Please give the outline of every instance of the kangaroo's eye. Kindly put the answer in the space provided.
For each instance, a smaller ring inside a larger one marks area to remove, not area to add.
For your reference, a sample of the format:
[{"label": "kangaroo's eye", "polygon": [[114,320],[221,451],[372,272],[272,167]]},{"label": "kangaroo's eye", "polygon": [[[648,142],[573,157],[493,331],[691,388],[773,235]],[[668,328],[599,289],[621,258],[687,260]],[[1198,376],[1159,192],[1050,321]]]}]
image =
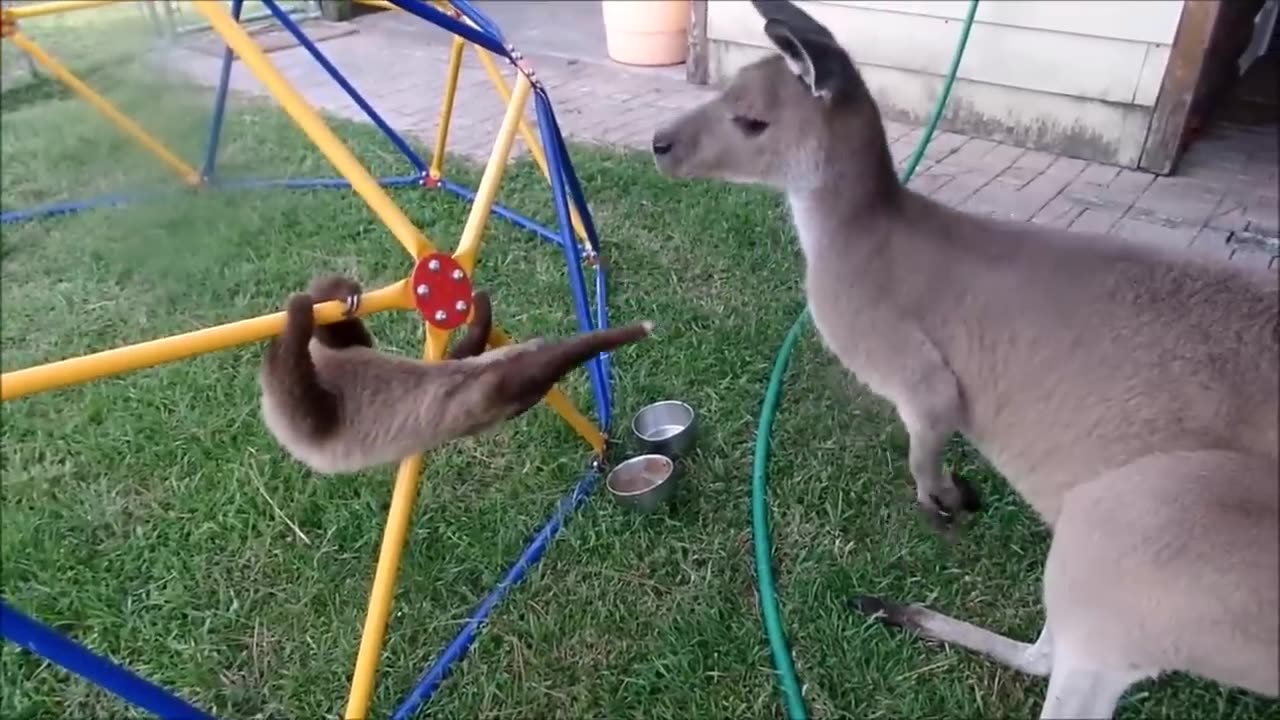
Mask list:
[{"label": "kangaroo's eye", "polygon": [[756,136],[760,134],[769,127],[769,123],[761,120],[744,116],[733,116],[732,121],[744,134],[750,137]]}]

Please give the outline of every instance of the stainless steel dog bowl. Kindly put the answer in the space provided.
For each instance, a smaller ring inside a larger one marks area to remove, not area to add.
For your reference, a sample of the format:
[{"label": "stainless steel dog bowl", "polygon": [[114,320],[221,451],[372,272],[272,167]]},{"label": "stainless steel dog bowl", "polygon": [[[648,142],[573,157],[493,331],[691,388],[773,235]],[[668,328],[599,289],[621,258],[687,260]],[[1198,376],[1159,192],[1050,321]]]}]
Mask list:
[{"label": "stainless steel dog bowl", "polygon": [[631,425],[634,435],[638,438],[644,452],[664,455],[675,460],[694,448],[697,432],[695,411],[687,404],[679,401],[669,400],[654,403],[644,407],[633,417]]},{"label": "stainless steel dog bowl", "polygon": [[645,454],[628,459],[612,469],[606,479],[606,487],[615,500],[626,508],[646,513],[656,510],[672,498],[679,488],[681,474],[674,460],[661,454]]}]

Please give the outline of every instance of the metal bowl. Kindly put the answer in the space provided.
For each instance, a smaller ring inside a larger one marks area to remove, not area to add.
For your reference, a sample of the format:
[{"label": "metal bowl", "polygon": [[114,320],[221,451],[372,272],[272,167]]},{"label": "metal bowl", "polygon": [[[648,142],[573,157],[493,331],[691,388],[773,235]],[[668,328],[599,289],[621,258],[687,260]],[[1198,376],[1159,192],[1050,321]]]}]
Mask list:
[{"label": "metal bowl", "polygon": [[695,444],[697,431],[696,414],[688,404],[679,401],[667,400],[644,406],[632,419],[631,427],[634,434],[638,439],[644,452],[664,455],[675,460],[692,450]]},{"label": "metal bowl", "polygon": [[656,510],[672,498],[680,486],[681,474],[675,460],[660,454],[644,454],[629,459],[612,468],[606,479],[606,487],[615,500],[624,507],[646,513]]}]

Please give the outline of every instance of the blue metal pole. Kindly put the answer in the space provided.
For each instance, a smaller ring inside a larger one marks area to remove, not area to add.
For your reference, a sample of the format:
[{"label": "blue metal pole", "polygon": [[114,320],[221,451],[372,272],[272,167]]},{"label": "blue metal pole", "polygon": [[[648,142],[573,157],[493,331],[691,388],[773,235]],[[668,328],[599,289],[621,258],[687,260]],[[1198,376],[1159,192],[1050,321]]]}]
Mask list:
[{"label": "blue metal pole", "polygon": [[94,198],[60,202],[32,208],[6,211],[0,214],[0,224],[7,224],[28,221],[44,217],[66,215],[97,208],[121,206],[140,199],[146,196],[138,195],[110,195]]},{"label": "blue metal pole", "polygon": [[[558,246],[562,243],[561,238],[549,229],[522,215],[495,202],[492,206],[492,213],[506,220],[515,226],[535,234],[541,238]],[[441,180],[439,186],[473,203],[475,199],[475,193],[465,186],[446,180]]]},{"label": "blue metal pole", "polygon": [[[600,240],[584,193],[573,166],[567,144],[561,131],[549,97],[543,89],[538,89],[539,96],[544,97],[547,107],[547,116],[552,133],[557,141],[556,154],[560,157],[565,180],[583,223],[588,243],[602,261]],[[607,277],[603,262],[597,265],[595,273],[597,328],[608,328]],[[607,353],[602,356],[604,372],[608,388],[612,387],[612,355]]]},{"label": "blue metal pole", "polygon": [[564,173],[564,178],[582,221],[589,245],[595,252],[600,253],[600,241],[586,198],[575,170],[563,134],[560,129],[550,98],[543,89],[538,89],[538,94],[543,97],[547,105],[548,117],[552,132],[557,141],[556,152],[559,156]]},{"label": "blue metal pole", "polygon": [[212,717],[162,688],[104,657],[89,650],[76,642],[17,610],[4,601],[0,601],[0,634],[13,643],[77,675],[132,704],[161,717],[176,720],[214,720]]},{"label": "blue metal pole", "polygon": [[599,477],[599,470],[593,466],[568,494],[561,499],[552,515],[530,541],[507,572],[474,609],[461,630],[427,669],[415,687],[397,708],[392,716],[392,720],[407,720],[435,693],[454,665],[465,656],[481,627],[510,589],[521,582],[531,568],[541,560],[551,542],[560,531],[570,515],[585,502],[594,489]]},{"label": "blue metal pole", "polygon": [[[583,274],[580,248],[570,220],[569,205],[559,153],[548,152],[547,157],[550,182],[555,203],[572,295],[581,332],[587,332],[593,329],[593,322]],[[598,420],[602,430],[607,431],[611,423],[611,396],[600,355],[587,364],[594,394]],[[553,148],[557,146],[557,138],[552,129],[553,120],[549,116],[550,103],[544,94],[536,94],[535,101],[538,123],[544,147]]]},{"label": "blue metal pole", "polygon": [[492,52],[504,58],[511,59],[500,37],[495,37],[493,32],[483,27],[475,28],[455,19],[420,0],[388,0],[393,4],[405,11]]},{"label": "blue metal pole", "polygon": [[[82,200],[66,201],[33,208],[6,211],[0,214],[0,224],[17,223],[50,216],[67,215],[91,209],[121,206],[169,193],[152,194],[112,195]],[[351,183],[342,178],[304,178],[273,180],[253,179],[225,180],[215,177],[208,187],[218,189],[234,189],[276,187],[295,188],[349,188]],[[421,184],[422,175],[410,175],[384,177],[377,179],[382,186],[408,186]]]},{"label": "blue metal pole", "polygon": [[278,4],[275,0],[261,0],[277,20],[299,43],[364,112],[369,118],[413,165],[420,172],[426,172],[426,164],[422,159],[394,129],[390,127],[380,115],[306,35],[291,17]]},{"label": "blue metal pole", "polygon": [[[595,280],[596,324],[597,328],[604,329],[609,327],[607,307],[607,281],[606,272],[602,257],[598,255],[599,262],[595,268]],[[612,353],[604,353],[603,358],[603,372],[607,387],[612,388]]]},{"label": "blue metal pole", "polygon": [[[234,54],[230,47],[226,45],[221,66],[219,83],[216,91],[215,102],[210,125],[205,155],[200,174],[207,181],[212,179],[214,171],[219,144],[229,86],[230,76]],[[233,0],[230,12],[233,19],[239,23],[244,0]]]},{"label": "blue metal pole", "polygon": [[[343,178],[291,178],[289,179],[255,179],[217,180],[214,185],[219,188],[236,189],[275,187],[296,188],[350,188],[350,182]],[[379,184],[383,186],[398,186],[415,185],[421,182],[422,175],[407,175],[405,176],[393,176],[378,178]]]},{"label": "blue metal pole", "polygon": [[450,4],[465,17],[489,33],[495,38],[505,45],[506,43],[503,35],[495,22],[478,9],[473,6],[468,0],[450,0]]}]

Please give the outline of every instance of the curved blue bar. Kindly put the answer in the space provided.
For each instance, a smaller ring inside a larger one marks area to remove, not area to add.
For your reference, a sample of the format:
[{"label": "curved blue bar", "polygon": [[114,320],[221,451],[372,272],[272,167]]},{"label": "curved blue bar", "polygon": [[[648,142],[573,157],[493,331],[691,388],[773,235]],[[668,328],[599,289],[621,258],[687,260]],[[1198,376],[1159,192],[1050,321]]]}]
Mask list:
[{"label": "curved blue bar", "polygon": [[415,687],[397,708],[392,716],[393,720],[407,720],[432,696],[446,677],[453,664],[465,655],[488,616],[509,590],[523,580],[529,569],[539,561],[572,512],[585,502],[592,492],[599,477],[599,471],[593,467],[558,504],[555,511],[526,547],[511,568],[472,612],[461,631],[428,668]]},{"label": "curved blue bar", "polygon": [[261,0],[277,20],[330,76],[396,147],[413,165],[418,172],[425,173],[427,168],[424,161],[394,129],[389,126],[381,116],[351,84],[346,78],[305,34],[296,23],[278,4],[275,0]]},{"label": "curved blue bar", "polygon": [[[502,218],[515,226],[530,232],[551,243],[558,245],[562,242],[560,237],[547,228],[524,216],[494,201],[491,206],[491,213]],[[445,179],[440,179],[440,187],[461,197],[470,202],[475,200],[475,192],[464,186]]]},{"label": "curved blue bar", "polygon": [[547,119],[551,127],[552,135],[556,140],[556,151],[559,156],[565,182],[581,218],[590,247],[596,252],[600,252],[599,237],[581,185],[574,169],[568,147],[555,115],[553,106],[544,89],[540,88],[536,92],[543,98],[547,108]]},{"label": "curved blue bar", "polygon": [[[563,178],[569,190],[582,221],[589,245],[599,256],[601,252],[599,237],[581,185],[574,169],[566,141],[558,125],[551,102],[544,89],[539,88],[537,92],[545,101],[547,110],[546,119],[552,131],[550,135],[556,139],[556,152],[561,159]],[[596,326],[601,329],[608,327],[606,271],[602,262],[596,268],[595,278],[596,292],[595,300],[597,317]],[[605,353],[601,357],[605,386],[611,394],[612,382],[611,353]],[[611,407],[611,396],[609,402]]]},{"label": "curved blue bar", "polygon": [[[609,328],[609,321],[607,307],[607,277],[603,260],[595,267],[595,281],[596,293],[595,297],[596,311],[596,328],[601,329]],[[612,387],[612,352],[602,354],[601,358],[606,387],[611,391]],[[612,402],[611,394],[608,402]]]},{"label": "curved blue bar", "polygon": [[498,55],[504,58],[511,59],[502,41],[482,26],[478,29],[457,20],[420,0],[389,0],[389,2],[407,13],[414,15]]},{"label": "curved blue bar", "polygon": [[[565,188],[564,173],[559,152],[548,150],[546,157],[562,240],[562,249],[564,253],[580,332],[590,332],[594,325],[582,269],[581,251],[570,220],[568,193]],[[600,355],[588,362],[588,370],[593,389],[598,421],[603,432],[607,432],[611,424],[611,398]],[[543,93],[535,94],[535,107],[544,147],[552,149],[557,148],[561,142],[554,130],[554,120],[550,118],[550,102]]]},{"label": "curved blue bar", "polygon": [[[215,97],[215,102],[210,125],[209,133],[203,165],[200,172],[202,178],[208,180],[212,178],[214,171],[224,117],[232,64],[234,57],[233,52],[229,46],[224,48],[224,52],[220,72],[220,77]],[[243,5],[243,0],[233,0],[231,7],[230,14],[235,21],[239,22]]]},{"label": "curved blue bar", "polygon": [[[0,214],[0,224],[23,222],[50,216],[67,215],[82,211],[107,207],[116,207],[171,194],[167,191],[149,194],[111,195],[83,200],[67,201],[26,209],[6,211]],[[351,183],[342,178],[299,178],[271,180],[257,179],[245,179],[225,180],[215,177],[207,187],[233,189],[267,187],[306,188],[349,188]],[[422,175],[380,177],[378,181],[381,186],[405,186],[420,184]]]},{"label": "curved blue bar", "polygon": [[505,46],[506,40],[495,22],[474,6],[467,0],[449,0],[450,4],[465,17],[490,34]]},{"label": "curved blue bar", "polygon": [[214,720],[212,717],[158,686],[37,621],[0,600],[0,635],[19,646],[24,648],[110,692],[136,706],[161,717],[176,720]]},{"label": "curved blue bar", "polygon": [[[350,188],[350,182],[344,178],[290,178],[288,179],[255,179],[215,180],[215,186],[220,188],[239,189],[274,187],[297,188]],[[422,175],[407,175],[378,178],[379,186],[397,186],[416,185],[421,183]]]},{"label": "curved blue bar", "polygon": [[11,210],[0,214],[0,224],[6,224],[27,221],[45,217],[71,214],[86,210],[107,207],[113,207],[125,205],[148,196],[136,194],[134,195],[111,195],[81,200],[67,201],[18,210]]}]

